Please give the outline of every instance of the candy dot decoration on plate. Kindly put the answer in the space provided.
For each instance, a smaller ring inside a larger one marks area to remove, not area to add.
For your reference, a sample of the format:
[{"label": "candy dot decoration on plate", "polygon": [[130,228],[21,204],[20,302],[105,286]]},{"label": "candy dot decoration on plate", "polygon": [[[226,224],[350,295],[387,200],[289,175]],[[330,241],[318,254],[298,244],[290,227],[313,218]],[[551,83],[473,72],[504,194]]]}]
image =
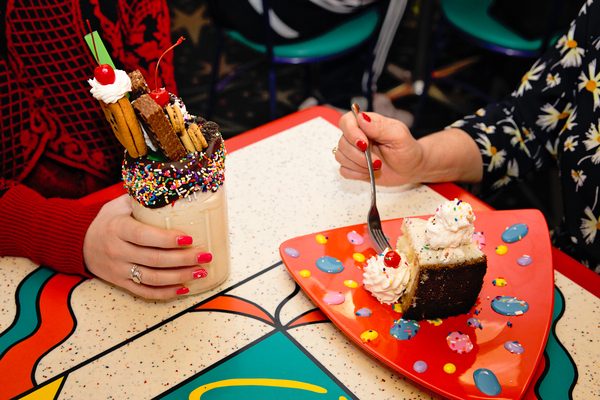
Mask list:
[{"label": "candy dot decoration on plate", "polygon": [[311,274],[310,270],[304,269],[303,269],[299,271],[299,275],[304,278],[308,278],[312,275]]},{"label": "candy dot decoration on plate", "polygon": [[292,247],[286,247],[284,250],[285,253],[291,257],[296,258],[298,258],[300,255],[299,251],[296,249]]},{"label": "candy dot decoration on plate", "polygon": [[418,322],[414,320],[408,320],[400,319],[396,321],[395,320],[393,325],[390,330],[390,335],[399,340],[410,340],[419,332],[420,326]]},{"label": "candy dot decoration on plate", "polygon": [[504,245],[498,245],[495,250],[497,255],[505,255],[508,251],[508,247]]},{"label": "candy dot decoration on plate", "polygon": [[356,252],[358,253],[353,253],[353,259],[358,262],[361,263],[365,261],[366,259],[366,257],[361,253],[360,253]]},{"label": "candy dot decoration on plate", "polygon": [[515,340],[511,340],[513,341],[508,341],[504,343],[504,348],[511,353],[516,354],[521,354],[525,351],[524,350],[523,346],[517,341]]},{"label": "candy dot decoration on plate", "polygon": [[356,281],[352,280],[344,280],[344,285],[349,288],[356,288],[358,287],[358,283]]},{"label": "candy dot decoration on plate", "polygon": [[517,259],[517,264],[521,266],[529,266],[532,262],[532,257],[526,254],[523,255]]},{"label": "candy dot decoration on plate", "polygon": [[377,339],[379,335],[377,331],[370,329],[368,330],[363,332],[360,336],[361,340],[365,343],[371,342]]},{"label": "candy dot decoration on plate", "polygon": [[355,230],[351,231],[347,234],[347,238],[350,243],[354,245],[360,245],[364,243],[364,238],[359,234],[355,231],[353,231]]},{"label": "candy dot decoration on plate", "polygon": [[422,360],[417,360],[413,365],[413,369],[418,373],[423,373],[427,370],[428,366],[426,362]]},{"label": "candy dot decoration on plate", "polygon": [[438,326],[442,325],[443,321],[441,318],[435,318],[437,319],[427,320],[427,322],[434,326]]},{"label": "candy dot decoration on plate", "polygon": [[469,336],[458,331],[454,331],[447,335],[446,341],[450,349],[460,354],[469,353],[474,347]]},{"label": "candy dot decoration on plate", "polygon": [[515,297],[507,296],[497,296],[492,300],[491,305],[492,309],[499,314],[507,316],[518,316],[523,314],[527,312],[529,308],[528,303]]},{"label": "candy dot decoration on plate", "polygon": [[355,314],[356,315],[360,317],[370,317],[372,314],[372,310],[368,308],[364,307],[356,311]]},{"label": "candy dot decoration on plate", "polygon": [[528,226],[523,223],[518,223],[513,225],[512,225],[505,230],[502,234],[502,240],[507,243],[512,243],[516,242],[520,240],[527,235],[528,231]]},{"label": "candy dot decoration on plate", "polygon": [[507,285],[507,283],[506,279],[502,278],[503,277],[499,277],[495,279],[492,282],[493,285],[499,287],[503,287]]},{"label": "candy dot decoration on plate", "polygon": [[471,327],[480,329],[481,331],[483,328],[483,326],[481,322],[478,318],[472,317],[467,320],[467,325]]},{"label": "candy dot decoration on plate", "polygon": [[323,300],[326,304],[331,305],[337,305],[342,304],[345,300],[345,296],[343,293],[339,292],[327,292],[323,298]]},{"label": "candy dot decoration on plate", "polygon": [[333,273],[339,273],[343,271],[344,267],[342,263],[339,259],[329,256],[324,256],[317,259],[316,264],[317,268],[323,272],[335,274]]},{"label": "candy dot decoration on plate", "polygon": [[317,234],[315,237],[316,242],[320,244],[326,244],[328,240],[327,236],[326,236],[322,234]]},{"label": "candy dot decoration on plate", "polygon": [[495,396],[499,394],[502,390],[497,378],[494,373],[490,370],[485,368],[481,368],[474,371],[473,376],[476,387],[483,393],[490,396]]},{"label": "candy dot decoration on plate", "polygon": [[445,363],[443,367],[443,371],[448,374],[452,374],[456,372],[456,366],[452,363]]}]

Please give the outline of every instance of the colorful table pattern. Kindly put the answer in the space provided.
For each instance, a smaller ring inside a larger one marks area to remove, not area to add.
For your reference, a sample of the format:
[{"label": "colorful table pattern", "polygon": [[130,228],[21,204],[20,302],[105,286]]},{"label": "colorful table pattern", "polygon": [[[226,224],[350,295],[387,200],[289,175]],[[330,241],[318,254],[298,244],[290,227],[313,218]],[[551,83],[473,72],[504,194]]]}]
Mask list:
[{"label": "colorful table pattern", "polygon": [[[339,136],[336,111],[318,106],[264,126],[228,141],[227,179],[232,251],[232,274],[222,286],[210,292],[166,302],[147,302],[97,280],[59,274],[20,258],[0,257],[0,271],[4,288],[0,296],[0,398],[56,399],[79,398],[299,399],[426,399],[439,397],[398,374],[363,352],[334,327],[301,291],[280,261],[278,247],[284,240],[320,230],[362,223],[369,203],[368,185],[340,179],[331,151]],[[525,397],[546,399],[565,398],[591,399],[598,396],[600,302],[597,276],[556,251],[553,323],[544,358]],[[484,210],[486,206],[454,185],[442,185],[381,188],[378,198],[383,219],[429,214],[443,198],[457,196]],[[81,201],[103,201],[123,193],[117,185]]]}]

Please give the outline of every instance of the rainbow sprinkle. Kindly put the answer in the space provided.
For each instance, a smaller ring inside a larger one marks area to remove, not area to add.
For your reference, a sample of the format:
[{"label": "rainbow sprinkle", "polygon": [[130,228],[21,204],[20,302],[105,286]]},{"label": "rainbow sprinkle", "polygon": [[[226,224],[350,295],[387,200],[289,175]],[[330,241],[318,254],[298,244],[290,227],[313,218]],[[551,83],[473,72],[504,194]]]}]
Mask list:
[{"label": "rainbow sprinkle", "polygon": [[195,153],[189,154],[178,162],[161,162],[144,159],[133,159],[126,157],[123,163],[122,174],[124,185],[131,196],[144,206],[150,208],[159,208],[172,203],[195,192],[205,192],[209,191],[216,192],[224,182],[224,175],[226,151],[223,141],[219,139],[220,147],[209,155],[202,153]]}]

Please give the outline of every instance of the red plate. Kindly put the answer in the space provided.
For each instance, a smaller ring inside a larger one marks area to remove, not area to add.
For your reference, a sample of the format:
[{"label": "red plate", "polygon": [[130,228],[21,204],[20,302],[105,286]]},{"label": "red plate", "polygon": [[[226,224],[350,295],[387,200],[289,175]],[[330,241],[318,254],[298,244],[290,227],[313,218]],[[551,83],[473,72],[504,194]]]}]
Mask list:
[{"label": "red plate", "polygon": [[[489,398],[515,399],[523,396],[544,349],[550,327],[553,301],[553,273],[550,243],[545,218],[537,210],[476,211],[475,231],[483,232],[486,242],[483,249],[488,259],[488,268],[478,301],[469,314],[444,319],[440,325],[427,321],[419,321],[420,328],[417,334],[409,340],[396,340],[390,333],[390,329],[401,316],[390,306],[381,304],[362,287],[362,269],[366,264],[359,256],[364,255],[367,259],[375,253],[364,224],[324,231],[287,240],[280,247],[281,256],[290,273],[304,291],[338,328],[367,352],[409,378],[447,397],[458,399],[472,399]],[[523,315],[511,316],[502,315],[491,309],[491,301],[497,296],[511,296],[527,302],[529,309]],[[451,331],[468,335],[473,347],[471,351],[460,354],[450,349],[446,338]],[[514,224],[526,224],[529,231],[521,240],[513,243],[504,243],[501,236],[505,229]],[[316,260],[324,256],[334,257],[343,263],[344,271],[337,273],[326,273],[316,267]],[[383,229],[394,244],[400,234],[402,219],[383,221]],[[479,369],[489,370],[496,376],[501,392],[496,395],[484,394],[493,392],[493,382],[482,383],[489,375],[486,371],[477,385],[473,374]],[[341,305],[330,305],[324,301],[325,296],[332,293],[342,293],[346,299]],[[505,349],[505,342],[518,341],[524,351],[521,355]],[[377,331],[378,339],[368,342],[361,341],[361,334],[369,330]],[[516,261],[524,255],[530,255],[532,263],[522,267]],[[368,317],[356,316],[356,311],[366,307],[373,313]],[[470,325],[466,321],[473,317],[478,319],[482,328]],[[503,255],[497,254],[496,247],[505,245],[508,251]],[[418,373],[414,365],[418,361],[418,371],[426,364],[428,369]],[[348,280],[356,282],[358,287],[352,288]],[[503,281],[496,278],[504,278],[506,286],[497,285]],[[447,365],[452,363],[456,370],[450,374],[452,368]],[[361,245],[356,242],[359,238],[365,239]]]}]

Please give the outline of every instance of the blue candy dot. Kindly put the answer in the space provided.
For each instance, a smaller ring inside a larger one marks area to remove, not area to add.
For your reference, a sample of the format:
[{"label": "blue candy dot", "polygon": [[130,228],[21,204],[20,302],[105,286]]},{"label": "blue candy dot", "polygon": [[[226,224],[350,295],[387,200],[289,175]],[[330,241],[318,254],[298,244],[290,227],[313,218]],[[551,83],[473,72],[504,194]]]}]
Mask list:
[{"label": "blue candy dot", "polygon": [[329,256],[324,256],[317,259],[316,264],[317,268],[322,271],[328,273],[339,273],[345,269],[342,263],[339,259]]},{"label": "blue candy dot", "polygon": [[413,368],[416,372],[421,373],[425,372],[427,370],[428,366],[426,362],[421,360],[417,360],[413,365]]},{"label": "blue candy dot", "polygon": [[516,242],[520,240],[527,235],[528,231],[528,226],[522,223],[518,223],[511,226],[506,229],[502,234],[502,240],[507,243],[512,243]]},{"label": "blue candy dot", "polygon": [[493,372],[488,369],[481,368],[474,371],[473,375],[476,387],[483,393],[489,396],[494,396],[498,395],[501,391],[501,387],[497,378]]},{"label": "blue candy dot", "polygon": [[419,332],[420,326],[418,322],[414,320],[408,320],[400,319],[395,321],[393,326],[391,327],[390,332],[391,336],[399,340],[409,340],[415,336]]},{"label": "blue candy dot", "polygon": [[502,315],[509,316],[516,316],[521,315],[528,311],[529,306],[527,302],[519,299],[515,297],[505,296],[497,296],[492,300],[491,305],[492,309],[496,312]]}]

